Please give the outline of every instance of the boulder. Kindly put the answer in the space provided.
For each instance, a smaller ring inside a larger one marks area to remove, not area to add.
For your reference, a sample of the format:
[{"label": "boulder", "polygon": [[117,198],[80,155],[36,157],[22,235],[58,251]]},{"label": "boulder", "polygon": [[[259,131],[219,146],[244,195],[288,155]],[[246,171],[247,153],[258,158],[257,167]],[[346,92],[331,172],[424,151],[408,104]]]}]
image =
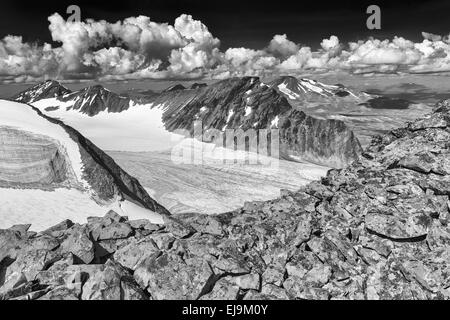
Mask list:
[{"label": "boulder", "polygon": [[43,270],[47,268],[52,264],[60,259],[61,259],[61,255],[56,252],[43,249],[36,250],[29,250],[20,252],[17,257],[15,261],[10,265],[8,267],[5,274],[5,279],[8,283],[8,279],[16,274],[23,274],[26,278],[29,281],[33,280],[38,273]]},{"label": "boulder", "polygon": [[58,224],[47,229],[41,232],[41,234],[49,235],[56,238],[62,237],[68,229],[72,227],[74,224],[72,221],[67,219]]},{"label": "boulder", "polygon": [[166,227],[167,232],[171,233],[175,237],[180,239],[188,237],[194,233],[195,233],[195,229],[186,223],[183,222],[177,219],[170,216],[164,216],[164,223]]},{"label": "boulder", "polygon": [[14,225],[8,229],[10,230],[19,232],[19,233],[22,238],[26,238],[28,234],[28,231],[31,226],[31,224],[22,224],[18,225]]},{"label": "boulder", "polygon": [[127,223],[123,223],[115,221],[105,226],[102,225],[96,228],[92,231],[92,235],[95,240],[99,241],[103,240],[107,240],[124,239],[130,237],[133,233],[133,229]]},{"label": "boulder", "polygon": [[171,253],[155,253],[141,262],[134,272],[134,277],[139,285],[147,290],[153,299],[160,300],[193,300],[198,298],[211,289],[216,277],[208,263],[200,258],[189,258],[184,260],[178,255]]},{"label": "boulder", "polygon": [[204,233],[218,236],[222,236],[224,232],[221,224],[219,220],[213,216],[204,214],[180,214],[176,217],[181,220],[200,233]]},{"label": "boulder", "polygon": [[235,277],[234,277],[230,280],[233,282],[240,288],[244,290],[259,290],[260,288],[260,275],[258,274],[253,273],[249,274],[239,276]]},{"label": "boulder", "polygon": [[95,254],[94,245],[90,238],[89,231],[86,225],[82,226],[77,224],[72,227],[66,231],[65,239],[61,242],[60,249],[60,253],[72,253],[76,258],[80,259],[83,263],[88,264],[94,260]]},{"label": "boulder", "polygon": [[365,218],[365,225],[368,231],[395,241],[404,241],[408,240],[413,241],[417,241],[424,240],[428,232],[428,228],[431,223],[432,218],[428,216],[424,215],[401,217],[379,213],[370,213]]},{"label": "boulder", "polygon": [[79,300],[79,297],[81,293],[81,288],[75,286],[71,288],[69,288],[66,286],[60,286],[51,290],[46,294],[39,298],[38,300]]},{"label": "boulder", "polygon": [[234,283],[235,282],[227,277],[219,280],[214,284],[212,291],[202,296],[199,300],[237,300],[239,294],[240,288]]},{"label": "boulder", "polygon": [[146,230],[147,231],[150,233],[161,229],[161,226],[152,223],[148,220],[144,219],[140,219],[138,220],[132,220],[128,221],[128,224],[134,229]]},{"label": "boulder", "polygon": [[150,240],[151,238],[160,250],[169,250],[172,246],[174,242],[176,239],[172,234],[163,232],[165,233],[153,233],[149,236]]},{"label": "boulder", "polygon": [[0,264],[5,258],[16,259],[15,258],[23,245],[26,239],[22,235],[20,232],[13,230],[4,230],[0,229]]},{"label": "boulder", "polygon": [[114,260],[121,264],[123,266],[131,270],[135,270],[138,265],[141,261],[154,254],[160,251],[155,242],[151,238],[147,238],[139,240],[133,238],[125,245],[117,250],[114,254]]},{"label": "boulder", "polygon": [[122,291],[121,284],[123,278],[130,278],[130,275],[119,265],[109,260],[105,264],[100,266],[94,273],[90,274],[88,280],[84,283],[81,298],[83,300],[120,300],[122,297]]}]

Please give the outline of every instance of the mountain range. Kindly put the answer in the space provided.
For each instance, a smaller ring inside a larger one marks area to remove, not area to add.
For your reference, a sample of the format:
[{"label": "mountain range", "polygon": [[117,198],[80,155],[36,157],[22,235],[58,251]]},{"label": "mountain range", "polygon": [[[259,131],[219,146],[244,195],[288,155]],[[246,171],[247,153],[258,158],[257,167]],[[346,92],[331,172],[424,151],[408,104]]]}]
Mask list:
[{"label": "mountain range", "polygon": [[[282,93],[272,85],[265,84],[255,77],[243,77],[224,80],[207,86],[195,84],[189,89],[179,85],[172,86],[160,93],[147,92],[143,94],[118,95],[100,86],[89,87],[75,92],[67,92],[65,88],[53,81],[39,84],[13,97],[18,101],[31,103],[36,107],[49,116],[58,118],[77,129],[105,149],[129,151],[148,151],[151,147],[147,145],[137,146],[139,140],[142,144],[152,136],[165,136],[168,145],[172,136],[168,133],[180,130],[194,131],[194,121],[202,121],[203,129],[215,129],[225,133],[225,129],[244,130],[279,129],[280,153],[283,158],[299,161],[306,161],[334,167],[342,167],[356,159],[361,150],[358,140],[342,121],[331,119],[317,119],[306,114],[298,108],[294,108]],[[122,141],[112,146],[106,137],[114,137],[114,132],[126,130],[121,125],[133,123],[129,130],[130,141]],[[101,128],[105,138],[99,139],[92,130]],[[148,130],[149,123],[154,128],[159,128],[158,132]],[[342,96],[345,89],[336,89]],[[120,116],[110,116],[114,113],[123,115],[123,121]],[[108,122],[108,115],[115,119]],[[54,92],[62,92],[59,97]],[[133,118],[128,120],[127,114]],[[97,119],[103,119],[100,124]]]}]

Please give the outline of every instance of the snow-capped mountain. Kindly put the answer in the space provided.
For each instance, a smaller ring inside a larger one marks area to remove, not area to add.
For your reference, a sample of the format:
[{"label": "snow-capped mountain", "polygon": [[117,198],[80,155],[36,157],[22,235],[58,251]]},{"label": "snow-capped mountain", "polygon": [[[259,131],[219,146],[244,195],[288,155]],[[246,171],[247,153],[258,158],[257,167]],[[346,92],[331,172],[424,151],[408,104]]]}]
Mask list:
[{"label": "snow-capped mountain", "polygon": [[72,92],[58,82],[53,80],[48,80],[38,84],[16,95],[12,99],[19,102],[30,103],[40,100],[50,98],[61,97]]},{"label": "snow-capped mountain", "polygon": [[163,121],[167,129],[171,131],[182,129],[193,131],[193,124],[195,120],[202,120],[203,129],[216,129],[223,132],[227,129],[241,130],[245,132],[250,129],[279,129],[280,143],[280,152],[282,157],[291,158],[323,164],[334,167],[340,167],[356,159],[360,151],[359,142],[343,122],[335,120],[321,120],[308,116],[304,112],[297,110],[277,91],[263,83],[256,77],[246,77],[223,80],[200,89],[196,93],[185,99],[183,103],[171,103],[170,98],[166,103],[166,111],[163,115]]},{"label": "snow-capped mountain", "polygon": [[50,99],[56,99],[61,103],[56,103],[55,106],[49,106],[50,108],[54,107],[58,107],[59,104],[63,103],[69,108],[66,110],[74,109],[91,116],[97,114],[102,111],[115,112],[120,112],[128,108],[130,103],[130,97],[119,95],[113,92],[112,92],[100,85],[89,86],[78,91],[71,91],[58,82],[53,80],[49,80],[36,85],[16,95],[12,99],[18,102],[29,103],[33,103],[41,100]]},{"label": "snow-capped mountain", "polygon": [[78,91],[63,95],[57,99],[65,103],[70,108],[92,116],[104,111],[113,112],[121,112],[129,108],[130,102],[130,98],[116,94],[117,93],[112,92],[100,85],[87,87]]},{"label": "snow-capped mountain", "polygon": [[280,145],[282,157],[318,163],[334,167],[340,167],[356,159],[360,151],[360,144],[351,131],[340,120],[319,120],[293,108],[286,98],[276,90],[260,81],[257,77],[227,79],[210,85],[188,90],[165,90],[159,94],[151,94],[145,97],[140,97],[137,101],[131,97],[124,97],[116,95],[99,86],[91,87],[59,97],[33,102],[33,105],[51,117],[55,117],[76,128],[105,150],[136,151],[153,151],[156,146],[169,149],[172,143],[178,136],[170,133],[182,129],[192,132],[195,121],[202,121],[204,129],[216,129],[224,133],[226,129],[280,129]]},{"label": "snow-capped mountain", "polygon": [[75,221],[83,221],[86,217],[102,215],[108,210],[112,209],[134,218],[146,218],[158,223],[162,223],[162,215],[169,214],[167,210],[151,198],[137,180],[126,173],[106,154],[77,131],[58,120],[46,116],[37,109],[29,105],[0,99],[0,194],[0,227],[21,223],[33,223],[35,229],[45,228],[65,219],[71,219]]},{"label": "snow-capped mountain", "polygon": [[325,84],[315,80],[302,78],[300,79],[290,76],[282,76],[268,83],[269,86],[277,90],[284,95],[287,99],[297,101],[315,101],[319,100],[330,101],[342,99],[351,100],[362,102],[372,98],[373,96],[363,92],[355,93],[341,84],[333,85]]}]

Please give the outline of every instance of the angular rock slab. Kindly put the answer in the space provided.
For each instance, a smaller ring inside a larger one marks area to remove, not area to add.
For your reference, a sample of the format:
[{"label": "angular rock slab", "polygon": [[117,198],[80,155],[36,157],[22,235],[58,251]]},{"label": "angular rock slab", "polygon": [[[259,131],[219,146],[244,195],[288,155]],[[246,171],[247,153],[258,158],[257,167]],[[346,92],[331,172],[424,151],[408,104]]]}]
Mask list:
[{"label": "angular rock slab", "polygon": [[424,240],[428,231],[428,223],[422,222],[420,220],[427,219],[420,216],[412,216],[405,218],[401,218],[391,215],[373,213],[369,213],[365,218],[365,225],[368,231],[395,241],[417,241]]},{"label": "angular rock slab", "polygon": [[134,277],[139,285],[147,290],[153,299],[160,300],[190,300],[197,299],[211,287],[215,280],[215,276],[209,264],[201,258],[189,258],[184,260],[179,256],[173,253],[165,253],[161,255],[155,254],[142,261],[136,269],[134,273]]}]

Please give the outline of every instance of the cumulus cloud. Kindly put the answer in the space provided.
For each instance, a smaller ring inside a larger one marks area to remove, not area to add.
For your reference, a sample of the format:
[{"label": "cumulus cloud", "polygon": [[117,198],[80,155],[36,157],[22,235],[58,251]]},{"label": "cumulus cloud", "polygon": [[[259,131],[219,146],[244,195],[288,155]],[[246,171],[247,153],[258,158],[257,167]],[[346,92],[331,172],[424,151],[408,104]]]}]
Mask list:
[{"label": "cumulus cloud", "polygon": [[131,73],[140,68],[145,63],[146,57],[141,54],[136,54],[118,47],[107,48],[103,48],[94,52],[85,53],[82,60],[84,65],[93,67],[99,70],[101,74],[123,75]]},{"label": "cumulus cloud", "polygon": [[16,36],[6,36],[4,39],[0,40],[0,76],[38,76],[44,74],[54,75],[58,71],[59,65],[59,58],[61,54],[60,50],[54,50],[48,43],[41,46],[34,44],[23,43],[22,37]]},{"label": "cumulus cloud", "polygon": [[353,64],[362,65],[400,65],[415,64],[420,58],[420,54],[414,47],[414,43],[401,38],[396,38],[392,41],[386,40],[382,41],[375,39],[370,39],[364,42],[361,41],[357,43],[350,43],[350,48],[351,54],[348,59],[349,63]]},{"label": "cumulus cloud", "polygon": [[326,39],[322,40],[321,45],[322,48],[326,51],[334,51],[339,49],[340,45],[339,38],[333,35],[328,39]]},{"label": "cumulus cloud", "polygon": [[200,20],[196,20],[190,15],[184,14],[175,19],[173,24],[156,22],[145,16],[131,17],[112,23],[103,20],[97,21],[89,19],[82,22],[68,22],[60,15],[56,13],[48,17],[50,35],[58,45],[26,43],[20,36],[7,36],[0,40],[0,80],[21,82],[47,78],[71,79],[96,78],[100,79],[187,78],[200,78],[205,77],[218,79],[234,76],[259,76],[279,74],[300,74],[304,72],[322,72],[339,70],[354,73],[364,73],[377,72],[385,73],[402,72],[417,73],[426,72],[450,72],[450,37],[423,32],[423,42],[414,42],[402,37],[381,40],[372,38],[348,43],[341,43],[337,36],[332,35],[318,43],[318,50],[289,40],[286,34],[275,35],[265,47],[259,50],[244,48],[228,48],[222,52],[219,41]]},{"label": "cumulus cloud", "polygon": [[283,59],[287,58],[295,54],[300,49],[300,45],[296,44],[288,39],[286,34],[282,34],[284,35],[275,35],[271,41],[270,42],[267,48],[267,51],[277,57]]}]

